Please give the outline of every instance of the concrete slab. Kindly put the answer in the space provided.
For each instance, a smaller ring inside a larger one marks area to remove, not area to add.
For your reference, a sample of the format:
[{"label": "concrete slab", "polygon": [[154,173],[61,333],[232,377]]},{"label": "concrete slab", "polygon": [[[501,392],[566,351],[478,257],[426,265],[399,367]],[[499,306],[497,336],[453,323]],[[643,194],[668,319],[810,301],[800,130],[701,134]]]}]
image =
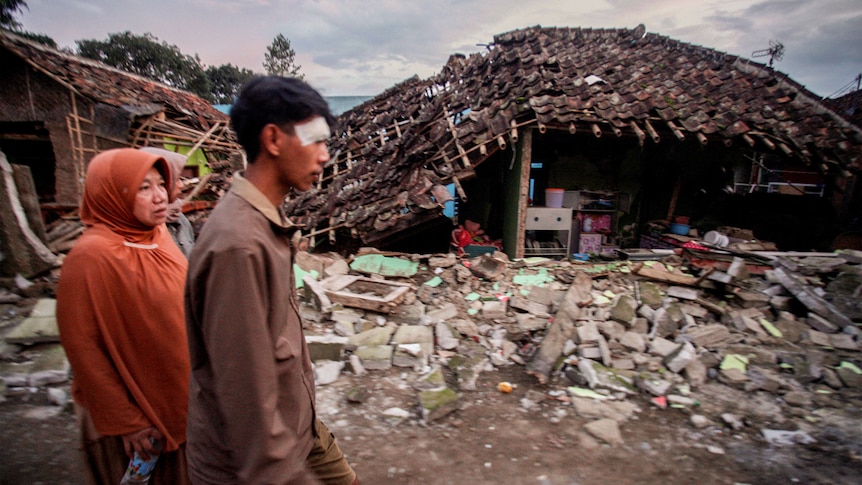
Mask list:
[{"label": "concrete slab", "polygon": [[59,342],[60,338],[55,315],[56,309],[56,299],[45,299],[38,300],[29,317],[23,321],[6,335],[5,340],[8,343],[24,344],[29,345],[39,343]]}]

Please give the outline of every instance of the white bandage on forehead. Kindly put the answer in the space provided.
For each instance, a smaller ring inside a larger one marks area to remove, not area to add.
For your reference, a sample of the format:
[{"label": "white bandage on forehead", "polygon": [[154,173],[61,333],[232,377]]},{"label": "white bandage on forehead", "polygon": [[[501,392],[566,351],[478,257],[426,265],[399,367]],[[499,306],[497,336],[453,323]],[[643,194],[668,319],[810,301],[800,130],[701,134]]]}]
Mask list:
[{"label": "white bandage on forehead", "polygon": [[294,125],[294,131],[302,146],[307,146],[319,142],[327,140],[330,136],[330,129],[324,118],[318,116],[307,122]]}]

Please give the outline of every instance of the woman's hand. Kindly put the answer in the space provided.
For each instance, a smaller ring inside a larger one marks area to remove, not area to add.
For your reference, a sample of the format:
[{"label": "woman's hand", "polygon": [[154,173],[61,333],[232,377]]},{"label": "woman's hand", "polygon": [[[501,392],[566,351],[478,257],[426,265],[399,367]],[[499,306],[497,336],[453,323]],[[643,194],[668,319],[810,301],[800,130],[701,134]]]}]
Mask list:
[{"label": "woman's hand", "polygon": [[162,447],[157,447],[155,443],[161,441],[164,437],[162,433],[155,427],[149,427],[144,429],[124,435],[122,437],[125,453],[131,459],[136,451],[144,460],[149,460],[151,454],[156,455]]}]

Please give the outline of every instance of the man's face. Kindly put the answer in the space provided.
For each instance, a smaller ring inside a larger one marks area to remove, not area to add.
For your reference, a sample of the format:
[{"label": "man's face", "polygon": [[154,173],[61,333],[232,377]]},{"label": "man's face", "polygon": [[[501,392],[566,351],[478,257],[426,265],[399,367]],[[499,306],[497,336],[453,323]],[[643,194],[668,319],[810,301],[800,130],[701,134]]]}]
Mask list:
[{"label": "man's face", "polygon": [[324,118],[317,116],[293,125],[293,134],[286,133],[285,147],[280,158],[280,171],[286,184],[296,190],[305,191],[318,181],[323,171],[323,166],[331,159],[325,142],[330,136],[330,130]]}]

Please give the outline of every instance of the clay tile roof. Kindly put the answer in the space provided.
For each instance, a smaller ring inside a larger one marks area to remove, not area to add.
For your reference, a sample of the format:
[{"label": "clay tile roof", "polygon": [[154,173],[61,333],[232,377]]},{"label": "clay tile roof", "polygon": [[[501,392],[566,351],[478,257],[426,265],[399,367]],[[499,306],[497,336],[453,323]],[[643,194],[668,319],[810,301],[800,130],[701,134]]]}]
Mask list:
[{"label": "clay tile roof", "polygon": [[856,90],[834,99],[827,99],[823,102],[837,113],[858,127],[862,127],[862,90]]},{"label": "clay tile roof", "polygon": [[[368,243],[438,214],[440,208],[428,210],[405,201],[402,206],[388,194],[422,194],[432,187],[472,176],[474,167],[512,142],[523,127],[553,128],[577,132],[639,137],[640,143],[674,141],[690,136],[700,139],[734,142],[735,138],[753,135],[765,145],[785,149],[806,162],[828,162],[849,170],[862,170],[862,132],[785,74],[747,59],[635,29],[544,28],[539,26],[498,34],[486,52],[451,58],[438,75],[425,80],[410,78],[340,116],[330,161],[319,189],[306,192],[292,202],[291,210],[308,215],[312,230],[322,232],[345,227]],[[336,195],[344,186],[363,187],[363,210],[347,210]],[[362,178],[373,166],[391,175],[395,187],[384,187],[378,179]],[[368,146],[378,148],[366,155]]]},{"label": "clay tile roof", "polygon": [[103,64],[48,47],[0,29],[0,46],[15,54],[34,68],[81,95],[102,103],[127,109],[131,111],[136,107],[151,105],[163,106],[176,117],[183,117],[193,126],[198,129],[208,127],[213,120],[224,121],[227,115],[215,109],[207,102],[194,94],[158,83],[149,79],[107,66]]}]

